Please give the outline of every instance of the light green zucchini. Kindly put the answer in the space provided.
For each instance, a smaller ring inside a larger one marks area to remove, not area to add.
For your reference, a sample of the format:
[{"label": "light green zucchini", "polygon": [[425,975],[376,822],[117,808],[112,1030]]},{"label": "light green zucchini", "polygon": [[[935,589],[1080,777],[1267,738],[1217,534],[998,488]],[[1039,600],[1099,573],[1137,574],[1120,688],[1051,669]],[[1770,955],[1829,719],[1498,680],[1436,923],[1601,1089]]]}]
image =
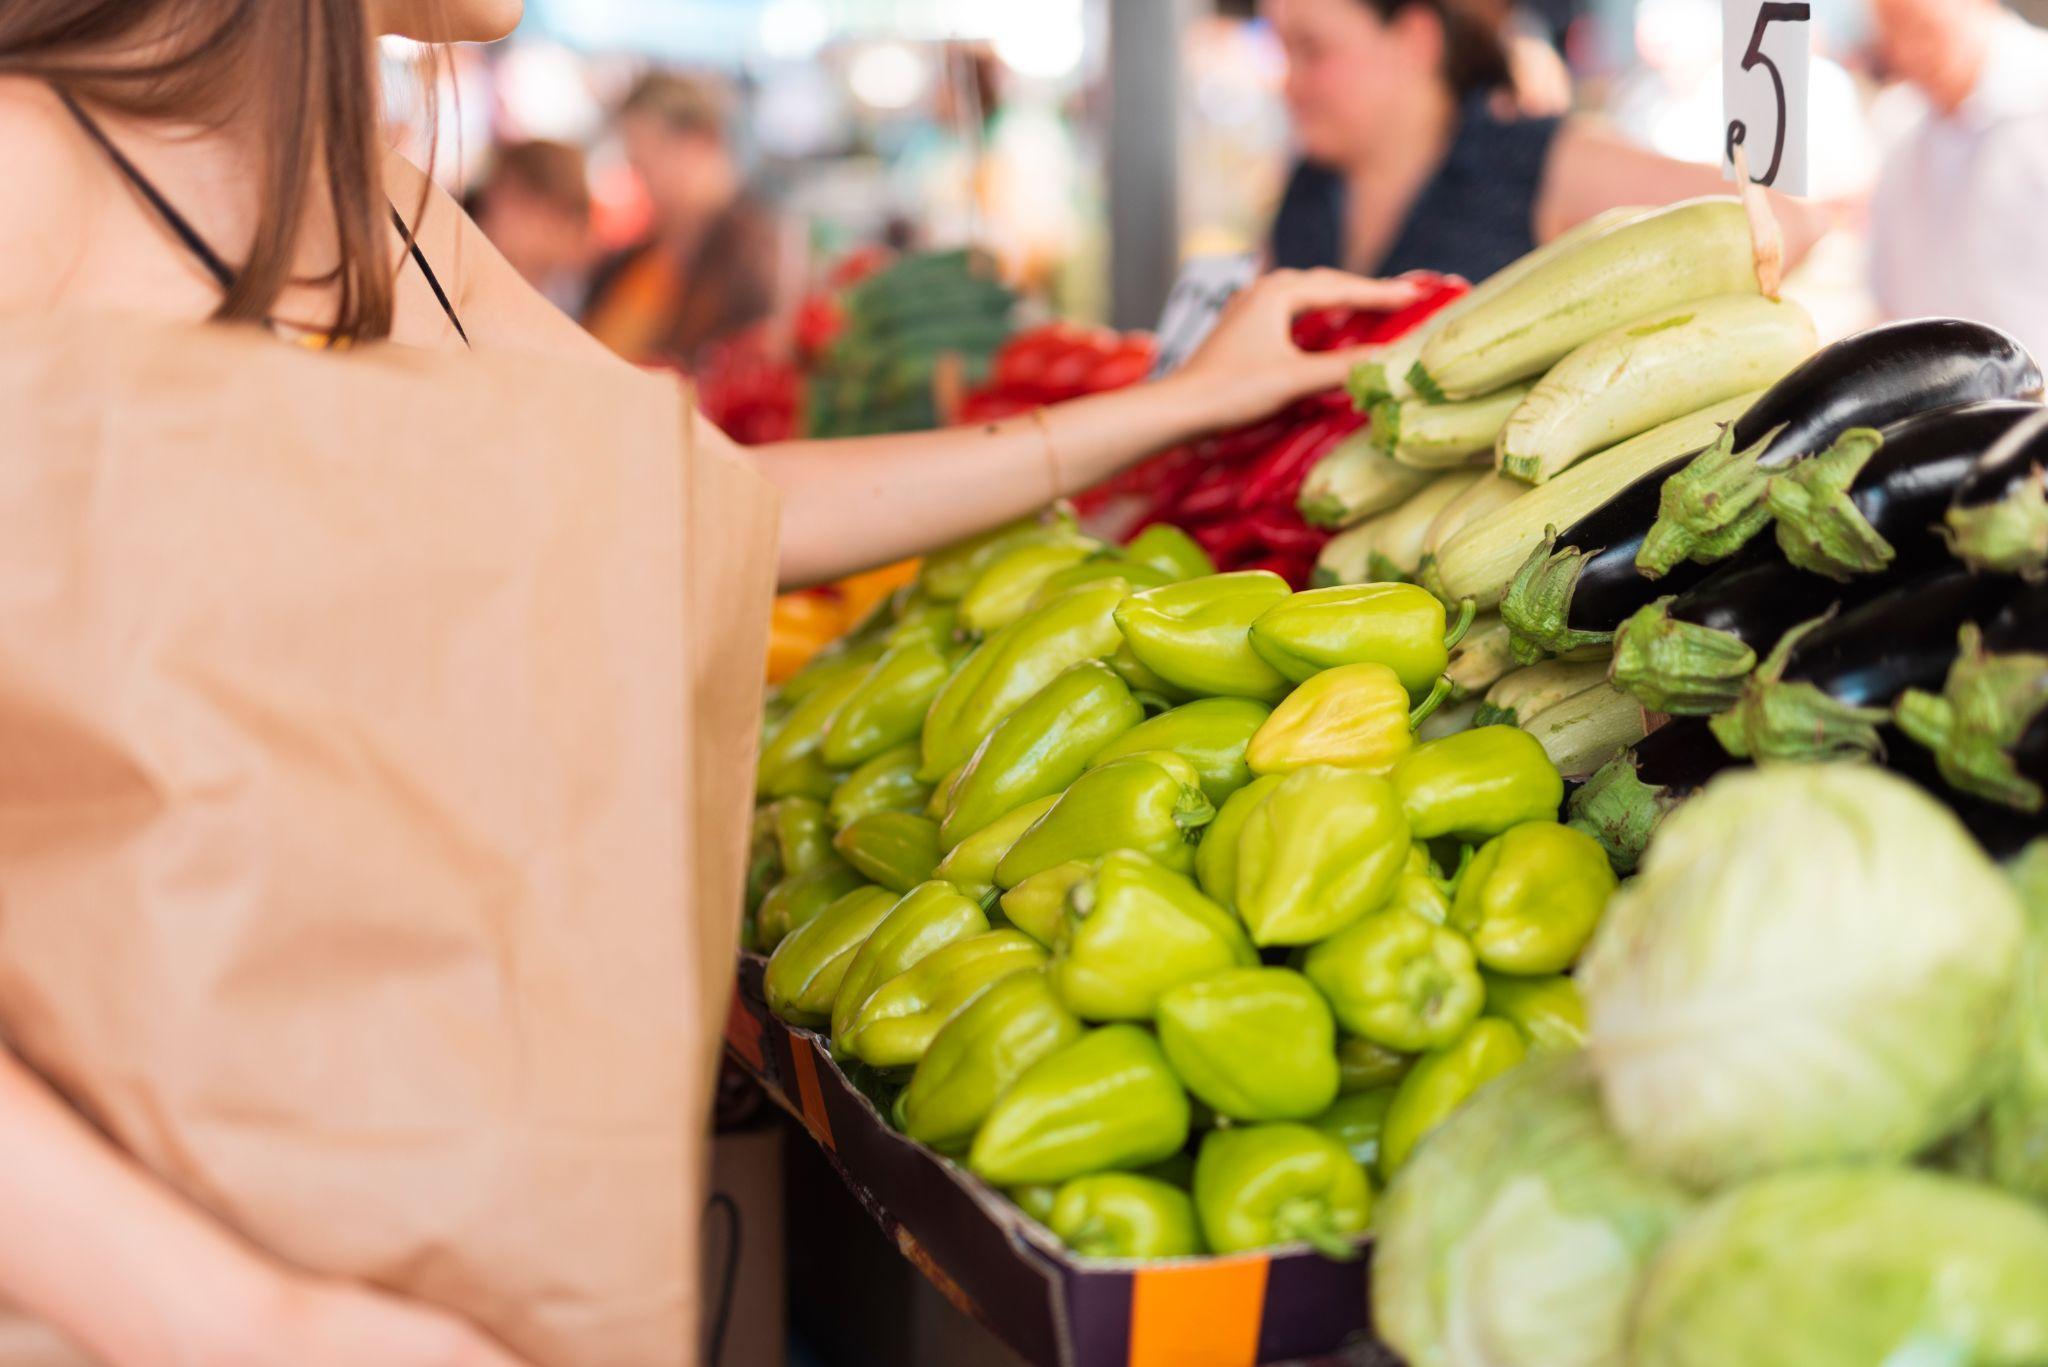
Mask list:
[{"label": "light green zucchini", "polygon": [[1372,408],[1371,418],[1375,439],[1400,463],[1431,470],[1452,469],[1490,462],[1502,430],[1530,393],[1533,386],[1519,384],[1482,398],[1455,403],[1435,404],[1416,398],[1401,401],[1383,400]]},{"label": "light green zucchini", "polygon": [[1490,474],[1488,470],[1443,474],[1395,508],[1359,523],[1331,539],[1318,557],[1316,577],[1319,584],[1383,582],[1412,579],[1421,566],[1424,538],[1437,515],[1466,489]]},{"label": "light green zucchini", "polygon": [[1520,724],[1524,718],[1532,719],[1549,708],[1605,681],[1608,668],[1606,661],[1573,662],[1562,660],[1549,660],[1516,670],[1497,681],[1486,693],[1482,724]]},{"label": "light green zucchini", "polygon": [[1333,528],[1348,527],[1364,519],[1396,507],[1430,483],[1437,473],[1400,464],[1373,441],[1368,428],[1350,437],[1321,459],[1304,480],[1296,502],[1304,519],[1314,525]]}]

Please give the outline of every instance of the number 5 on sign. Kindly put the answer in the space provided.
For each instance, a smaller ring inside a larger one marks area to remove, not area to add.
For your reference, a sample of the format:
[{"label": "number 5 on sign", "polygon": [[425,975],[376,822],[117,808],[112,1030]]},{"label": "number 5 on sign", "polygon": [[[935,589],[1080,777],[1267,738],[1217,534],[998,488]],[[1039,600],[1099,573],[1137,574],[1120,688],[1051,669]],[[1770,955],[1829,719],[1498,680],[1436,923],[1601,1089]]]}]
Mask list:
[{"label": "number 5 on sign", "polygon": [[1741,147],[1753,182],[1795,195],[1807,193],[1808,86],[1811,36],[1811,3],[1768,0],[1724,0],[1724,172],[1733,178],[1735,148]]}]

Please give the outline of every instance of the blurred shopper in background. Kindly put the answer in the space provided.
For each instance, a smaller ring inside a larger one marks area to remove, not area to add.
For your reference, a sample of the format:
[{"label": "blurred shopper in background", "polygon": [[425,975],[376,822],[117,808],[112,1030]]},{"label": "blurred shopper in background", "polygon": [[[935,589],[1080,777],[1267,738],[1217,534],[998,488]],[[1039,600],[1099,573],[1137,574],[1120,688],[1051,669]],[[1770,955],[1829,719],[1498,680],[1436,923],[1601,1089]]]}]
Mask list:
[{"label": "blurred shopper in background", "polygon": [[665,362],[690,367],[708,343],[767,317],[775,304],[774,275],[778,238],[769,212],[747,194],[727,137],[726,113],[720,93],[703,81],[675,73],[652,73],[635,85],[621,106],[617,122],[627,158],[648,195],[652,221],[649,238],[606,261],[598,270],[581,316],[585,326],[611,350],[636,363]]},{"label": "blurred shopper in background", "polygon": [[592,262],[592,204],[584,152],[566,143],[531,139],[503,146],[494,154],[488,174],[474,195],[473,214],[480,228],[524,279],[566,312],[575,312],[586,290],[586,277]]},{"label": "blurred shopper in background", "polygon": [[1886,70],[1909,84],[1885,98],[1909,102],[1902,136],[1887,152],[1870,220],[1872,288],[1880,309],[1890,318],[1955,313],[2009,329],[2037,354],[2048,355],[2048,36],[1991,0],[1873,0],[1880,56]]},{"label": "blurred shopper in background", "polygon": [[[1288,58],[1285,96],[1303,160],[1289,182],[1270,240],[1274,264],[1285,267],[1338,266],[1385,276],[1425,268],[1482,279],[1553,236],[1611,207],[1660,204],[1729,190],[1716,166],[1679,162],[1642,149],[1587,118],[1527,117],[1516,109],[1513,68],[1503,34],[1507,6],[1492,0],[1266,0],[1265,8]],[[1790,261],[1799,260],[1829,225],[1825,208],[1775,197]]]}]

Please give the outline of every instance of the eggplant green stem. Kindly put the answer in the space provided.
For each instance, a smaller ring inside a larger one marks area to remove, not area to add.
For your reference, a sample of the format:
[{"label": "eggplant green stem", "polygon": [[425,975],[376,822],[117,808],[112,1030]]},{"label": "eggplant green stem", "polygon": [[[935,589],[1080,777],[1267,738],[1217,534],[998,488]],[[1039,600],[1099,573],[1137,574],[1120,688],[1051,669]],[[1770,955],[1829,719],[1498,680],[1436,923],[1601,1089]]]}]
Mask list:
[{"label": "eggplant green stem", "polygon": [[1537,663],[1549,654],[1562,654],[1585,646],[1605,644],[1613,639],[1612,633],[1576,631],[1569,624],[1571,603],[1586,557],[1579,548],[1555,549],[1559,529],[1548,524],[1542,539],[1517,571],[1502,600],[1499,613],[1512,632],[1515,658],[1524,665]]},{"label": "eggplant green stem", "polygon": [[1466,597],[1457,604],[1457,618],[1445,636],[1445,646],[1447,650],[1455,648],[1463,639],[1476,619],[1477,607],[1475,598]]},{"label": "eggplant green stem", "polygon": [[1610,675],[1615,685],[1652,710],[1673,715],[1708,715],[1731,706],[1741,695],[1743,682],[1758,663],[1753,649],[1733,634],[1674,618],[1668,613],[1672,598],[1666,597],[1639,610],[1623,623],[1616,636]]},{"label": "eggplant green stem", "polygon": [[2020,772],[2011,751],[2048,706],[2048,656],[2022,653],[1992,654],[1984,649],[1981,631],[1973,624],[1964,624],[1959,633],[1960,649],[1941,696],[1910,689],[1895,704],[1895,720],[1903,733],[1933,753],[1942,776],[1951,787],[2027,813],[2039,813],[2048,802],[2041,786]]},{"label": "eggplant green stem", "polygon": [[1440,676],[1435,682],[1426,698],[1409,713],[1409,728],[1411,733],[1417,729],[1450,697],[1454,687],[1448,676]]},{"label": "eggplant green stem", "polygon": [[1592,837],[1603,847],[1616,874],[1625,877],[1633,873],[1660,822],[1678,803],[1662,788],[1644,783],[1638,775],[1633,754],[1623,754],[1601,768],[1571,796],[1567,810],[1567,824]]},{"label": "eggplant green stem", "polygon": [[1875,429],[1861,428],[1849,430],[1826,451],[1768,480],[1764,504],[1776,524],[1776,538],[1788,561],[1799,568],[1844,582],[1858,574],[1882,573],[1897,556],[1893,546],[1871,526],[1850,495],[1854,483],[1885,442]]},{"label": "eggplant green stem", "polygon": [[1782,676],[1799,641],[1835,616],[1832,609],[1786,633],[1764,662],[1747,681],[1736,704],[1710,720],[1712,732],[1731,756],[1759,761],[1817,761],[1881,756],[1884,747],[1878,727],[1891,718],[1889,708],[1849,705],[1806,682],[1783,682]]},{"label": "eggplant green stem", "polygon": [[1636,565],[1648,578],[1659,578],[1686,560],[1709,564],[1727,558],[1764,529],[1771,517],[1765,503],[1768,477],[1758,466],[1758,456],[1770,438],[1738,453],[1735,449],[1732,424],[1719,439],[1661,485],[1659,514],[1637,555]]},{"label": "eggplant green stem", "polygon": [[2048,472],[2037,467],[2030,476],[1998,502],[1972,507],[1955,507],[1948,510],[1942,532],[1953,554],[1974,568],[2021,575],[2031,580],[2039,580],[2048,569]]}]

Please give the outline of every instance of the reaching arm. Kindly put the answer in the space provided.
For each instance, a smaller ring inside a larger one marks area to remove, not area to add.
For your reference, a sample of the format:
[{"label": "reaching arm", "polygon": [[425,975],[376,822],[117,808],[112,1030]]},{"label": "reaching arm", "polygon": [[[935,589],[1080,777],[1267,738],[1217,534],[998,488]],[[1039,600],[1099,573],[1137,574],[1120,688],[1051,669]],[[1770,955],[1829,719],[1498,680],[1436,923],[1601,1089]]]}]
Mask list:
[{"label": "reaching arm", "polygon": [[[1701,196],[1735,193],[1736,186],[1722,179],[1719,166],[1679,161],[1635,145],[1595,120],[1580,117],[1567,120],[1556,135],[1545,171],[1535,211],[1536,240],[1545,242],[1604,211],[1629,205],[1660,205]],[[1769,202],[1784,235],[1787,269],[1796,264],[1832,226],[1842,206],[1769,192]]]},{"label": "reaching arm", "polygon": [[818,582],[902,558],[1014,518],[1056,497],[1081,490],[1133,461],[1202,433],[1265,416],[1298,397],[1341,384],[1357,357],[1354,352],[1304,353],[1293,346],[1288,329],[1297,313],[1325,307],[1395,308],[1412,300],[1414,290],[1404,282],[1369,281],[1329,270],[1270,274],[1234,300],[1210,338],[1179,372],[1154,382],[1045,408],[1040,413],[977,426],[917,434],[766,446],[749,453],[784,495],[782,580],[786,587]]}]

